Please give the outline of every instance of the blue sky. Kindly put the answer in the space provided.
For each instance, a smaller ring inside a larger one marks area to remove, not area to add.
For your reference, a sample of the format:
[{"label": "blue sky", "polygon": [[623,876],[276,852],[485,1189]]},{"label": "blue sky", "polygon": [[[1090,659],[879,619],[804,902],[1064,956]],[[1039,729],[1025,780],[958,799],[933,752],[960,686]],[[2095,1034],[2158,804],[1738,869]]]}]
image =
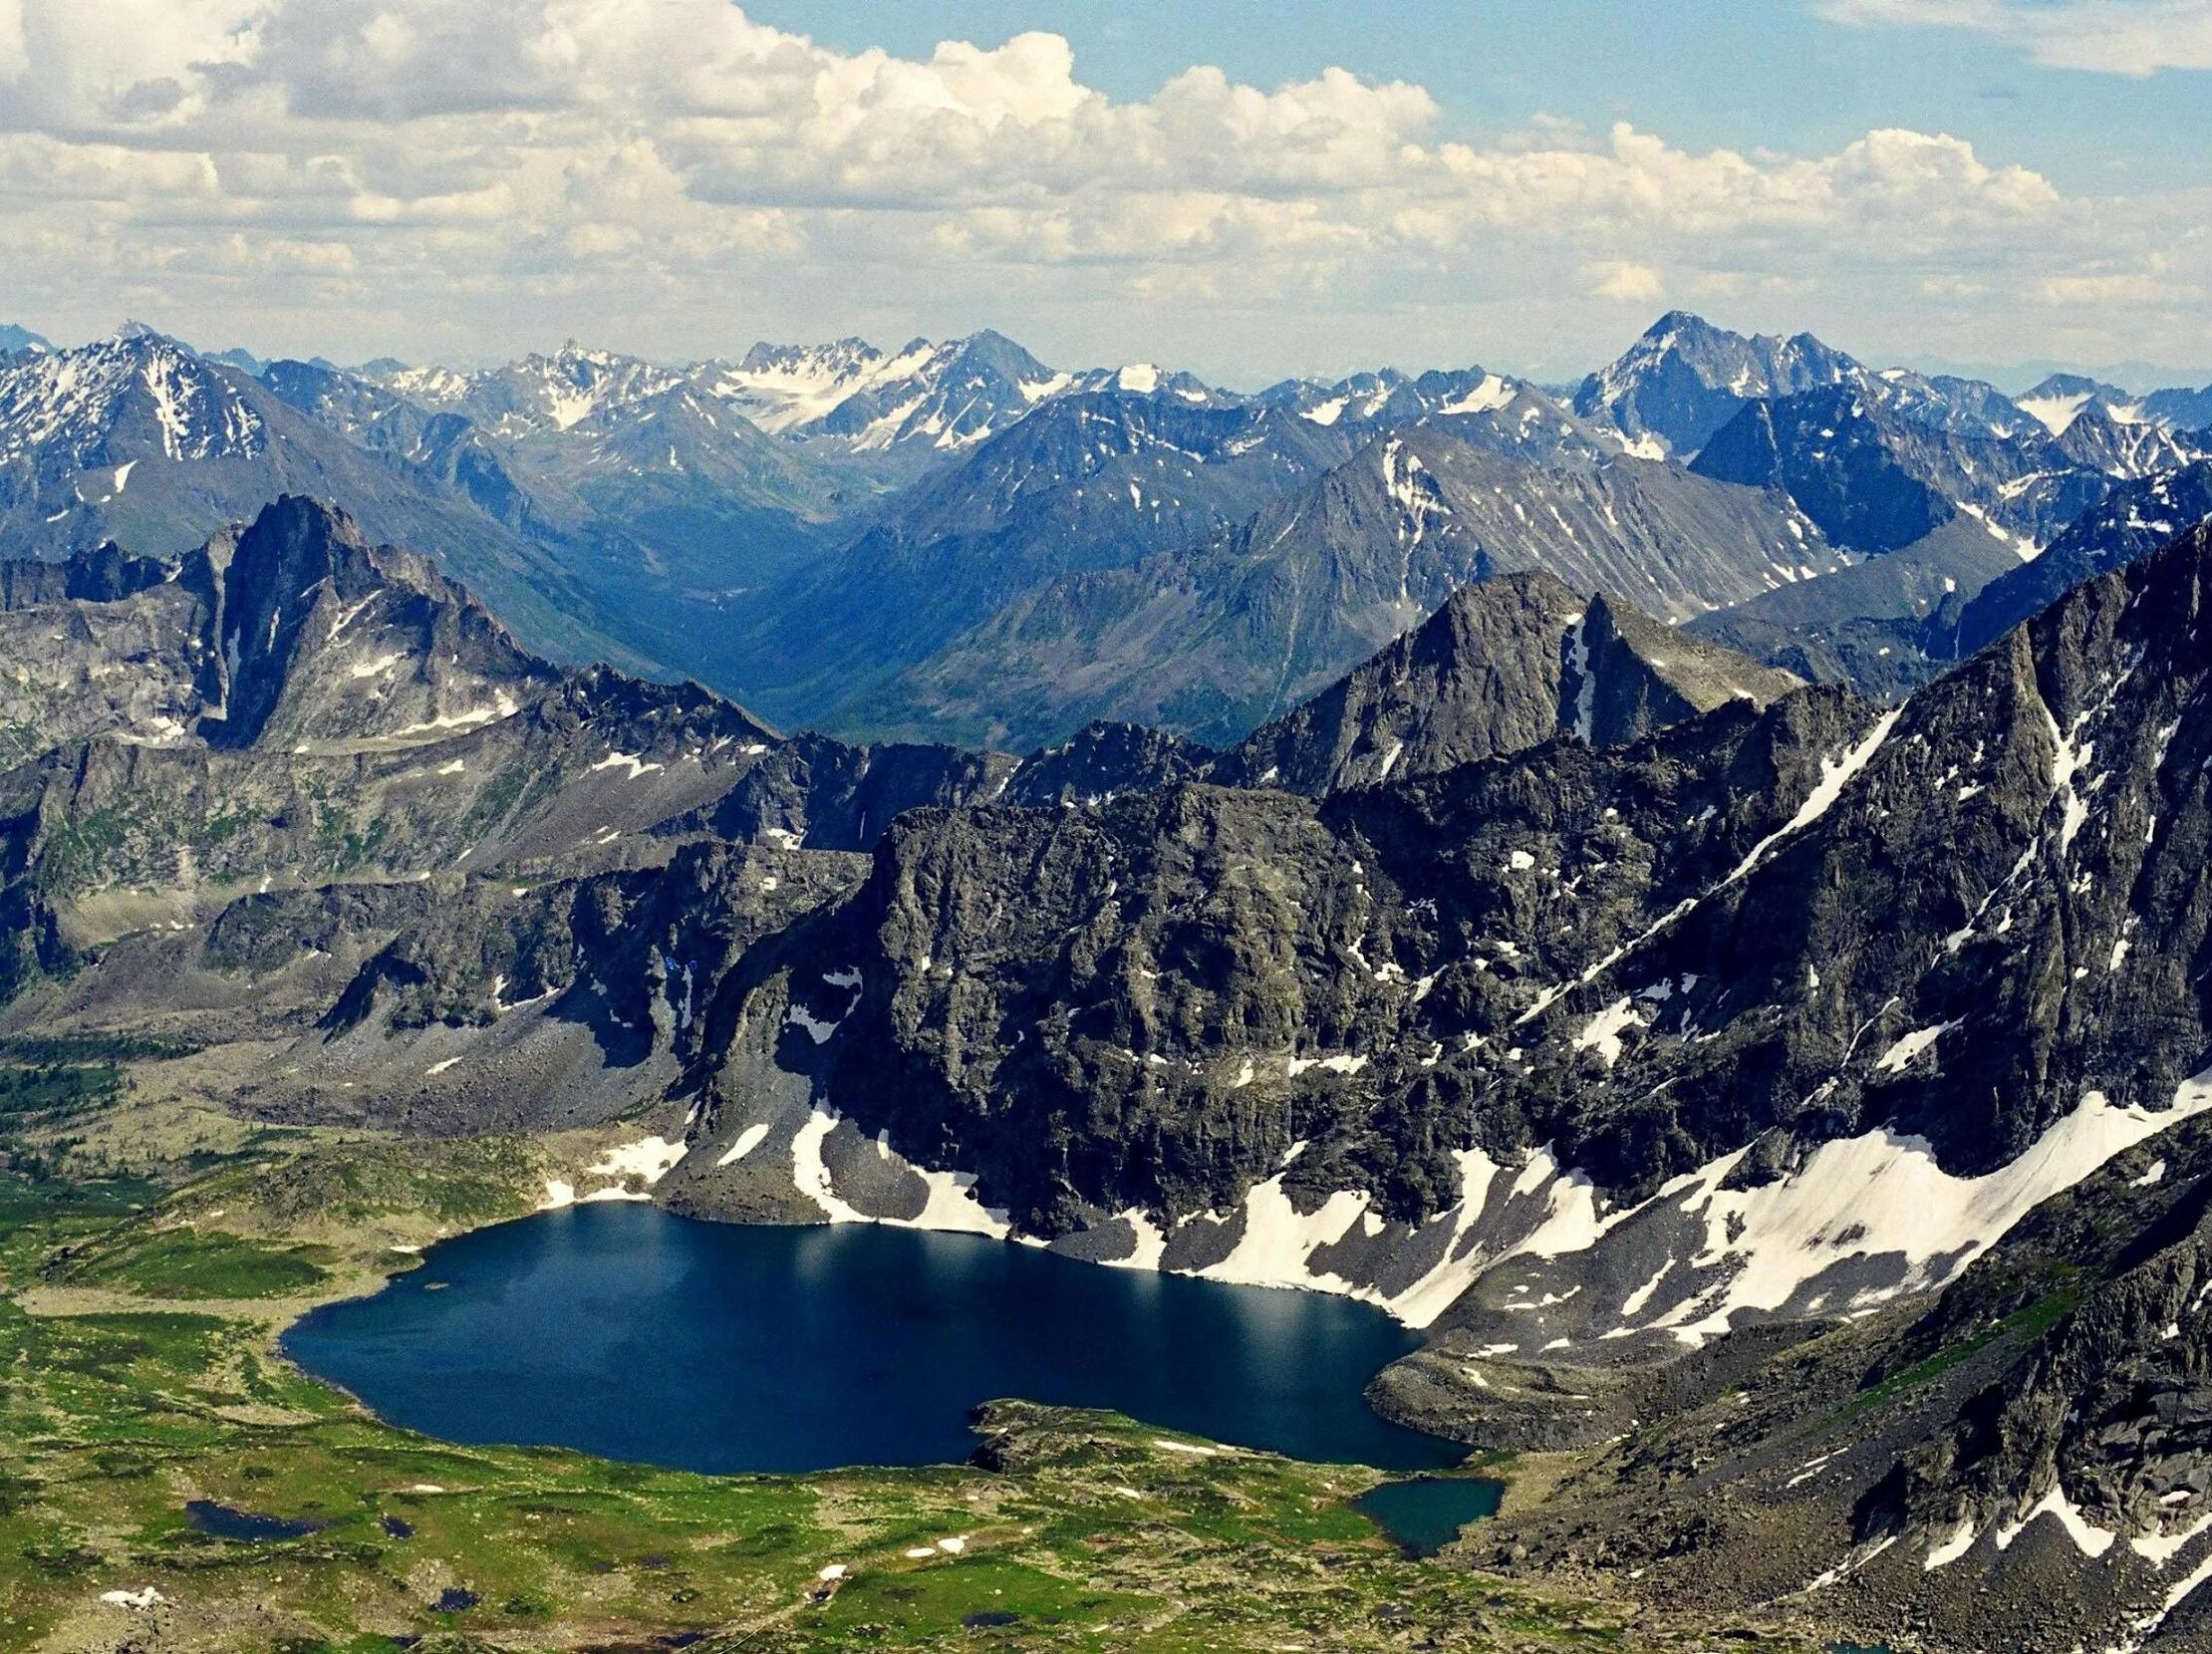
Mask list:
[{"label": "blue sky", "polygon": [[904,0],[894,6],[751,0],[0,0],[0,231],[11,251],[0,315],[68,340],[137,316],[182,337],[276,353],[474,362],[578,340],[675,360],[855,333],[887,344],[995,326],[1058,367],[1158,361],[1234,386],[1370,368],[1484,365],[1563,380],[1612,357],[1665,308],[1693,308],[1738,329],[1813,332],[1873,362],[1967,366],[2014,385],[2054,364],[2130,367],[2127,383],[2212,379],[2212,0],[1401,0],[1388,6],[1213,0]]},{"label": "blue sky", "polygon": [[901,0],[894,6],[857,6],[832,0],[755,0],[752,15],[851,52],[874,46],[918,57],[947,37],[993,45],[1025,30],[1052,30],[1071,41],[1083,80],[1122,99],[1142,99],[1194,63],[1218,64],[1235,79],[1269,87],[1339,64],[1369,78],[1417,81],[1446,108],[1446,126],[1471,137],[1517,130],[1539,112],[1578,120],[1596,130],[1622,118],[1689,145],[1826,152],[1874,127],[1900,127],[1965,136],[1989,155],[2032,165],[2064,186],[2082,190],[2212,184],[2212,74],[2167,72],[2139,78],[2041,67],[2024,46],[1977,30],[1870,28],[1827,22],[1799,0],[1397,0],[1388,5],[1229,0]]}]

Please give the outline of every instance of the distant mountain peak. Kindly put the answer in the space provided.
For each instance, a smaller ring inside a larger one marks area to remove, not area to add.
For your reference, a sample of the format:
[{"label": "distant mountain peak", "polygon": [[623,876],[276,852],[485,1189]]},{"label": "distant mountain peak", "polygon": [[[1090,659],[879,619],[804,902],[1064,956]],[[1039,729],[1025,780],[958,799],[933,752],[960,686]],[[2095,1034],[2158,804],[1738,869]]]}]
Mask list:
[{"label": "distant mountain peak", "polygon": [[2076,374],[2053,374],[2023,395],[2014,399],[2014,404],[2046,426],[2054,436],[2066,436],[2074,422],[2087,411],[2100,414],[2117,424],[2145,423],[2148,417],[2139,399],[2123,389]]},{"label": "distant mountain peak", "polygon": [[33,454],[63,457],[72,468],[124,463],[147,448],[172,461],[253,456],[267,444],[263,418],[232,381],[178,341],[147,328],[132,326],[84,346],[0,358],[0,460]]},{"label": "distant mountain peak", "polygon": [[1629,451],[1653,458],[1694,452],[1752,400],[1790,394],[1860,377],[1864,372],[1855,361],[1805,332],[1787,339],[1766,335],[1743,335],[1719,327],[1690,312],[1677,310],[1660,317],[1619,359],[1585,379],[1572,402],[1577,414],[1611,423]]}]

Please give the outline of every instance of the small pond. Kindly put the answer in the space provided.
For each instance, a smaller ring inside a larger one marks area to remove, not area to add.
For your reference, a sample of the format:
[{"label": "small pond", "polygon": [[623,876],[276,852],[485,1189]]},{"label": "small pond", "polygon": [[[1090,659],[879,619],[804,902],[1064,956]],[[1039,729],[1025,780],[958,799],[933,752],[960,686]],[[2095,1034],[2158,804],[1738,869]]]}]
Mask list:
[{"label": "small pond", "polygon": [[1411,1555],[1430,1556],[1458,1537],[1464,1524],[1497,1515],[1504,1489],[1498,1480],[1474,1477],[1422,1477],[1383,1483],[1352,1502],[1356,1508],[1382,1525]]}]

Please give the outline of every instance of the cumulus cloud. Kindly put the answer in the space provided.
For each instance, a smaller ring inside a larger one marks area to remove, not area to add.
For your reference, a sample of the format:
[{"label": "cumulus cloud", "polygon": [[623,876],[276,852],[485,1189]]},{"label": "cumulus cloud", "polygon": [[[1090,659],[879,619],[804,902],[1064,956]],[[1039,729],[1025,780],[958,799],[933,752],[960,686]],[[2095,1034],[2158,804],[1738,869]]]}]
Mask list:
[{"label": "cumulus cloud", "polygon": [[[1086,85],[1064,38],[1029,32],[992,46],[948,41],[924,57],[837,51],[758,22],[723,0],[0,0],[0,202],[26,321],[91,329],[88,307],[149,309],[165,325],[280,347],[453,355],[513,351],[556,329],[672,355],[741,347],[754,334],[1007,326],[1067,361],[1193,352],[1217,372],[1307,369],[1350,351],[1452,361],[1540,335],[1546,349],[1588,355],[1617,341],[1621,306],[1714,295],[1778,307],[1825,296],[1828,316],[1880,316],[1891,295],[1945,294],[1947,320],[2000,325],[2009,305],[2106,304],[2116,320],[2202,333],[2180,282],[2122,280],[2203,224],[2202,201],[2069,199],[2039,173],[1950,135],[1878,129],[1823,154],[1688,147],[1624,123],[1598,135],[1540,115],[1492,142],[1459,138],[1429,91],[1331,69],[1267,90],[1195,66],[1144,99],[1114,99]],[[1996,0],[1828,0],[1831,13],[1870,23],[2013,12]]]},{"label": "cumulus cloud", "polygon": [[2212,0],[1819,0],[1815,11],[1832,21],[1867,27],[1905,26],[1955,28],[1996,36],[2027,50],[2035,60],[2050,67],[2141,77],[2169,69],[2198,70],[2212,68]]},{"label": "cumulus cloud", "polygon": [[1623,303],[1638,305],[1654,305],[1664,297],[1666,285],[1661,272],[1649,265],[1630,261],[1610,260],[1595,262],[1584,267],[1583,273],[1589,291],[1597,297]]}]

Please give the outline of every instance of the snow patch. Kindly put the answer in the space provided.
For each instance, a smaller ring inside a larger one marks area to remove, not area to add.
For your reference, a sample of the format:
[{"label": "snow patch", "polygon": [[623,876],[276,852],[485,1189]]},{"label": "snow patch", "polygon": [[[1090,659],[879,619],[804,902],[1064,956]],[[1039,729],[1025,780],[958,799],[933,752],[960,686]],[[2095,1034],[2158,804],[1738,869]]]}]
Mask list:
[{"label": "snow patch", "polygon": [[1910,1031],[1893,1042],[1876,1060],[1875,1069],[1889,1073],[1901,1073],[1914,1059],[1944,1034],[1955,1030],[1962,1024],[1956,1020]]},{"label": "snow patch", "polygon": [[805,1006],[793,1004],[786,1009],[783,1020],[783,1026],[794,1026],[800,1028],[818,1045],[825,1043],[841,1026],[842,1018],[836,1021],[825,1021],[817,1017]]},{"label": "snow patch", "polygon": [[1642,1018],[1635,1011],[1631,995],[1623,994],[1614,1002],[1590,1017],[1573,1039],[1573,1047],[1578,1050],[1595,1049],[1607,1068],[1613,1067],[1621,1052],[1621,1035],[1629,1028],[1643,1026]]},{"label": "snow patch", "polygon": [[1971,1518],[1967,1518],[1946,1538],[1931,1544],[1923,1564],[1924,1571],[1935,1571],[1961,1558],[1971,1550],[1978,1535],[1975,1525]]},{"label": "snow patch", "polygon": [[[816,1107],[794,1135],[792,1146],[794,1188],[814,1201],[831,1223],[878,1223],[893,1227],[972,1233],[1003,1240],[1012,1235],[1004,1210],[984,1208],[973,1192],[975,1180],[970,1174],[910,1167],[929,1186],[924,1211],[914,1219],[878,1218],[857,1210],[836,1193],[831,1175],[821,1153],[822,1145],[839,1120],[838,1114]],[[879,1152],[889,1155],[889,1149],[879,1139]]]},{"label": "snow patch", "polygon": [[590,772],[627,767],[628,775],[624,778],[634,780],[651,771],[664,769],[665,765],[660,762],[643,760],[641,755],[619,752],[612,752],[590,767]]},{"label": "snow patch", "polygon": [[770,1129],[766,1123],[757,1123],[744,1128],[731,1145],[715,1162],[717,1167],[725,1167],[743,1160],[748,1155],[765,1139]]},{"label": "snow patch", "polygon": [[2049,1492],[2016,1522],[2000,1527],[1995,1535],[1999,1550],[2007,1549],[2028,1524],[2045,1516],[2054,1516],[2083,1554],[2093,1559],[2103,1556],[2118,1535],[2088,1523],[2067,1496],[2062,1485],[2055,1483]]},{"label": "snow patch", "polygon": [[1467,392],[1440,405],[1439,414],[1450,415],[1492,412],[1511,404],[1516,394],[1516,387],[1513,382],[1486,372]]},{"label": "snow patch", "polygon": [[1718,1282],[1650,1323],[1693,1345],[1727,1331],[1737,1310],[1779,1310],[1820,1271],[1848,1257],[1896,1256],[1906,1265],[1898,1284],[1857,1294],[1847,1307],[1857,1309],[1946,1283],[2044,1200],[2082,1181],[2118,1153],[2212,1106],[2212,1070],[2182,1084],[2171,1107],[2161,1112],[2115,1106],[2094,1091],[2011,1163],[1981,1177],[1956,1178],[1940,1169],[1926,1140],[1882,1130],[1821,1145],[1795,1174],[1753,1190],[1722,1189],[1742,1150],[1669,1184],[1654,1201],[1705,1218],[1706,1245],[1689,1266],[1718,1273]]}]

